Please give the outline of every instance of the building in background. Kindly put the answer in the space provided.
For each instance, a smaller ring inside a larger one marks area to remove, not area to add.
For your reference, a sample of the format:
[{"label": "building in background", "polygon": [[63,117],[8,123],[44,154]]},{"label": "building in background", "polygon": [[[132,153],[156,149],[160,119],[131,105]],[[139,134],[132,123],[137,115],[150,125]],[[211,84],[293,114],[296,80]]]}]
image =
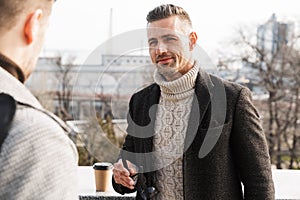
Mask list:
[{"label": "building in background", "polygon": [[105,55],[99,56],[99,62],[92,64],[84,63],[79,65],[76,61],[76,57],[62,54],[60,55],[45,55],[40,57],[36,68],[29,80],[25,83],[32,92],[33,92],[46,108],[52,111],[65,120],[76,119],[84,119],[94,115],[96,111],[102,116],[108,112],[112,112],[115,118],[126,118],[127,108],[129,99],[132,94],[152,82],[152,72],[154,68],[151,64],[150,56],[122,55]]},{"label": "building in background", "polygon": [[[274,13],[267,22],[258,26],[256,33],[256,41],[255,48],[257,48],[260,53],[257,56],[255,62],[259,62],[260,67],[258,68],[265,69],[268,63],[269,64],[274,62],[278,63],[278,67],[280,67],[280,63],[284,58],[284,54],[282,54],[283,48],[291,42],[293,42],[295,25],[291,22],[288,23],[279,21]],[[254,68],[248,61],[242,63],[242,68],[238,72],[236,82],[243,84],[250,88],[255,94],[262,95],[266,92],[261,86],[260,81],[259,70]],[[264,60],[260,61],[261,57]]]},{"label": "building in background", "polygon": [[294,36],[294,23],[285,23],[278,21],[276,16],[274,13],[265,24],[260,25],[257,29],[257,44],[259,48],[263,51],[271,53],[269,54],[271,55],[275,55],[279,50],[282,46],[287,45],[289,41],[291,41]]}]

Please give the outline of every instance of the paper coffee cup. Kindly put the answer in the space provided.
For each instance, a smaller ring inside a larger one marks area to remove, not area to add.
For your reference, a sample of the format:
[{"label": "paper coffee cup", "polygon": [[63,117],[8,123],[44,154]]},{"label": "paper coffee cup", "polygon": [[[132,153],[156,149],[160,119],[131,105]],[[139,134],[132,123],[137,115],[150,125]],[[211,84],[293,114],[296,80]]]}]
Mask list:
[{"label": "paper coffee cup", "polygon": [[107,191],[110,187],[112,179],[112,170],[113,166],[111,163],[105,162],[98,162],[100,163],[95,163],[93,166],[95,177],[96,191],[100,191],[103,192]]}]

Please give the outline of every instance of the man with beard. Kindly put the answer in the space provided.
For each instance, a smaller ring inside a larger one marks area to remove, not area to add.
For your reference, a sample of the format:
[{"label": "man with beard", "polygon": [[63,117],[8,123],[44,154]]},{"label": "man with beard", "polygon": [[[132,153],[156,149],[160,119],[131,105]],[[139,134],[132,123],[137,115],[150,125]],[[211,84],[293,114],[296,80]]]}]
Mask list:
[{"label": "man with beard", "polygon": [[[154,78],[155,83],[133,95],[129,105],[127,136],[118,162],[114,164],[113,177],[113,185],[115,190],[122,194],[137,191],[137,199],[183,199],[187,200],[228,199],[274,199],[274,187],[271,170],[271,165],[266,140],[261,124],[259,115],[252,103],[250,90],[235,83],[230,82],[204,72],[198,64],[197,59],[193,54],[197,40],[197,35],[192,28],[192,23],[187,12],[180,7],[169,4],[158,6],[148,13],[147,20],[147,32],[150,56],[156,67]],[[134,181],[137,173],[138,180]]]}]

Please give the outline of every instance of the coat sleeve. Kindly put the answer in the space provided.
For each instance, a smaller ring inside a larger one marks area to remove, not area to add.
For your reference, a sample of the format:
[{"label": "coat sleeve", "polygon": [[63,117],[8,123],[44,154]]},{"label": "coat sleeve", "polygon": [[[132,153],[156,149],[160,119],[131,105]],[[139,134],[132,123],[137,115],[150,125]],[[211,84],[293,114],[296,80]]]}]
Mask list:
[{"label": "coat sleeve", "polygon": [[[122,185],[115,182],[114,177],[112,177],[112,184],[115,191],[123,195],[123,194],[128,193],[132,193],[136,191],[134,188],[133,190],[126,187]],[[127,135],[125,139],[125,142],[122,149],[127,151],[130,146],[130,145],[133,141],[132,142],[132,137],[128,135]],[[120,155],[118,159],[122,158],[121,157]]]},{"label": "coat sleeve", "polygon": [[[134,132],[134,124],[132,118],[132,104],[133,98],[131,98],[129,105],[129,112],[127,116],[127,121],[128,125],[126,130],[127,134],[125,141],[123,145],[122,150],[131,151],[129,152],[134,152],[134,143],[133,138],[130,134],[133,130]],[[123,194],[128,193],[132,193],[136,191],[135,189],[130,189],[122,185],[115,182],[114,177],[112,177],[112,184],[115,191],[123,195]],[[122,157],[121,156],[120,154],[118,160]]]},{"label": "coat sleeve", "polygon": [[252,102],[250,89],[243,88],[240,93],[239,98],[236,105],[234,117],[233,129],[231,141],[233,146],[233,151],[241,179],[244,186],[244,199],[258,199],[271,200],[275,199],[274,184],[272,178],[272,173],[271,169],[270,156],[269,156],[266,138],[262,128],[259,114]]}]

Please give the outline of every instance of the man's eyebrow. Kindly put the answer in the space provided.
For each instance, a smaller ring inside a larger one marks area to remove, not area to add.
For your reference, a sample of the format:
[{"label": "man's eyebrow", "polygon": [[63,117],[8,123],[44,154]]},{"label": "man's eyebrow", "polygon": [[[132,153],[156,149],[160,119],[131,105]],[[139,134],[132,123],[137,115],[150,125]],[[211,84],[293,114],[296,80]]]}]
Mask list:
[{"label": "man's eyebrow", "polygon": [[[167,35],[163,35],[159,37],[163,39],[165,38],[172,37],[176,37],[177,39],[177,36],[172,34],[165,34]],[[155,38],[150,38],[149,37],[148,42],[158,40]]]},{"label": "man's eyebrow", "polygon": [[178,37],[172,34],[167,34],[160,37],[162,38],[173,37]]}]

